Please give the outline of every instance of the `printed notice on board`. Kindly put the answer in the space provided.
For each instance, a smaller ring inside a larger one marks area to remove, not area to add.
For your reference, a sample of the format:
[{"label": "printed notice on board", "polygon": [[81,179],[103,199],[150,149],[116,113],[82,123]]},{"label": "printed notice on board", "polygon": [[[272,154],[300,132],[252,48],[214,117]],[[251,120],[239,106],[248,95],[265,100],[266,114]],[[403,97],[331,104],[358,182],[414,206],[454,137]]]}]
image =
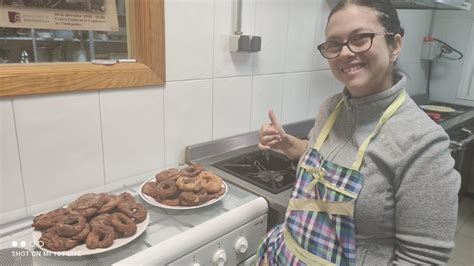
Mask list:
[{"label": "printed notice on board", "polygon": [[0,27],[23,28],[52,29],[83,30],[108,31],[119,31],[118,25],[117,10],[115,0],[0,0]]}]

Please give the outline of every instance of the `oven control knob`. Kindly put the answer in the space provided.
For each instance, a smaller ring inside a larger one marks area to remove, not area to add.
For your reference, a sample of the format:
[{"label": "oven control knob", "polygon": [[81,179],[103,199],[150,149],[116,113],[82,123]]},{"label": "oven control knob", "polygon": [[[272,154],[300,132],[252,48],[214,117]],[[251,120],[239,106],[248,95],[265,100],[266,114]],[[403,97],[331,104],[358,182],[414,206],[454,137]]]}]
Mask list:
[{"label": "oven control knob", "polygon": [[213,257],[212,259],[213,265],[217,266],[221,266],[225,265],[226,261],[227,261],[227,257],[226,253],[224,249],[220,249],[215,252]]},{"label": "oven control knob", "polygon": [[234,248],[238,254],[242,254],[246,253],[246,252],[248,248],[248,242],[246,238],[245,237],[241,237],[235,242],[234,247]]}]

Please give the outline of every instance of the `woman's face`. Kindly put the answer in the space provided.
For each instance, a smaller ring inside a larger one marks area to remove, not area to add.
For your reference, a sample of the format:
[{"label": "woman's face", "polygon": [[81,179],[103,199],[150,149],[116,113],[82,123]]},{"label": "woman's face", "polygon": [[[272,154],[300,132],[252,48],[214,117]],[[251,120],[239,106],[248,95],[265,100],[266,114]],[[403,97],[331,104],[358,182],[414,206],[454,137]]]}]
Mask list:
[{"label": "woman's face", "polygon": [[[342,50],[339,56],[333,59],[328,60],[333,75],[346,86],[352,97],[360,97],[370,95],[387,89],[393,87],[393,81],[392,74],[393,66],[399,54],[401,45],[401,36],[397,34],[395,37],[395,43],[394,47],[390,47],[385,40],[383,35],[374,36],[372,46],[369,50],[362,53],[355,54],[349,50],[347,46],[343,46]],[[326,36],[327,40],[336,41],[340,43],[344,43],[352,36],[359,33],[371,33],[386,32],[383,26],[378,22],[377,13],[371,9],[364,7],[351,5],[334,13],[328,22],[326,29]]]}]

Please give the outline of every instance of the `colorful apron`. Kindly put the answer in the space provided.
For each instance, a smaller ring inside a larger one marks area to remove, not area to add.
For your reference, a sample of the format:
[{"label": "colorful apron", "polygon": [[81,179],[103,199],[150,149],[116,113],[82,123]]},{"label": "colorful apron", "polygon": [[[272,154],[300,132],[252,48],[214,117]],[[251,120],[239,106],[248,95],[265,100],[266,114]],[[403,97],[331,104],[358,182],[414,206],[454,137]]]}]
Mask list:
[{"label": "colorful apron", "polygon": [[325,123],[316,141],[315,145],[306,152],[303,160],[297,171],[297,180],[285,216],[285,222],[272,228],[261,241],[257,252],[258,258],[257,265],[356,265],[356,245],[354,215],[355,202],[363,185],[363,176],[359,171],[366,150],[372,138],[376,135],[383,125],[398,109],[406,98],[406,94],[403,89],[400,94],[381,116],[375,129],[364,141],[359,148],[354,161],[350,169],[335,164],[324,159],[318,151],[326,139],[342,107],[342,99],[338,104]]}]

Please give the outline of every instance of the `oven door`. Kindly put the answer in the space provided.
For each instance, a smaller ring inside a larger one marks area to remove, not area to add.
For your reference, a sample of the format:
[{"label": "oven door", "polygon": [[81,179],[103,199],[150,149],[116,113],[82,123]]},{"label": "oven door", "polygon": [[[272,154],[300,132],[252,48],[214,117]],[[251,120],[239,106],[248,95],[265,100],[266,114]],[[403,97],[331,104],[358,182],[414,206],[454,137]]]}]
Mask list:
[{"label": "oven door", "polygon": [[[460,173],[462,180],[460,191],[461,196],[466,196],[474,198],[474,134],[470,127],[468,128],[461,128],[459,133],[453,136],[450,145],[450,150],[452,155],[455,160],[455,169]],[[464,136],[460,139],[459,136]]]}]

